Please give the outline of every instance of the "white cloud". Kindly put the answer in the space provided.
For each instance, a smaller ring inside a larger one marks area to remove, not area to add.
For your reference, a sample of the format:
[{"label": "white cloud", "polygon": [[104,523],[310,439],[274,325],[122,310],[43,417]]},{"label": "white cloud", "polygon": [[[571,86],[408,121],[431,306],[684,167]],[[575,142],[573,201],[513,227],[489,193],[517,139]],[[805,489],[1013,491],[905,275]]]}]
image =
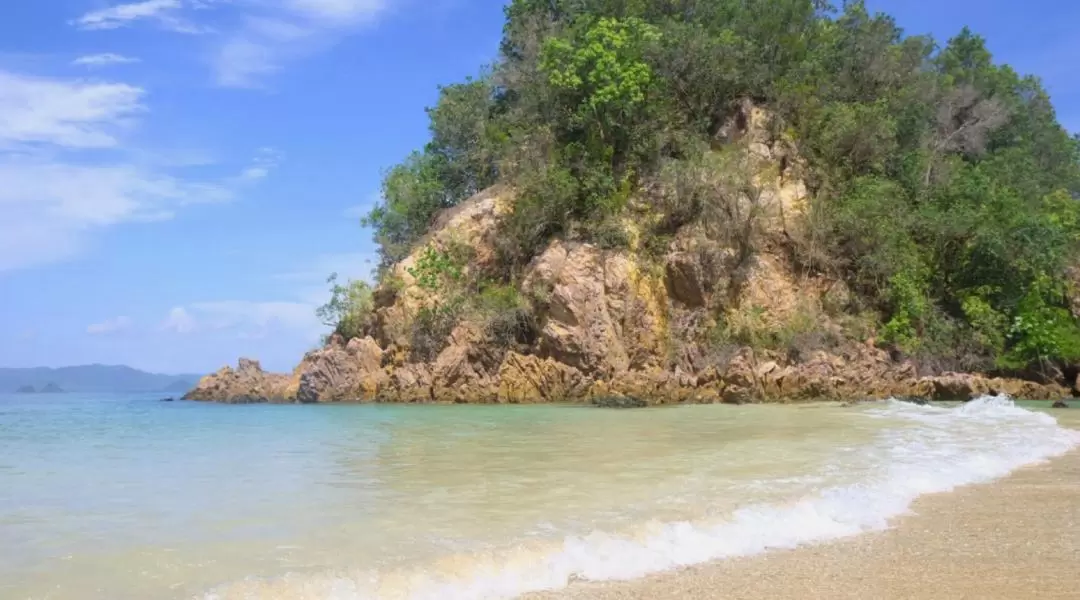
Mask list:
[{"label": "white cloud", "polygon": [[[187,4],[181,0],[143,0],[141,1],[121,4],[87,13],[72,23],[79,28],[86,30],[100,30],[115,29],[128,26],[137,21],[146,20],[153,21],[166,29],[180,33],[193,34],[206,33],[210,31],[208,28],[199,26],[181,17],[178,13]],[[195,7],[202,7],[203,3],[193,2],[186,3]]]},{"label": "white cloud", "polygon": [[113,53],[103,53],[98,54],[82,56],[72,61],[72,65],[91,67],[102,67],[112,65],[137,63],[142,61],[139,58],[129,57]]},{"label": "white cloud", "polygon": [[184,181],[178,178],[128,165],[102,166],[53,162],[6,160],[0,159],[0,210],[5,216],[0,222],[0,271],[58,261],[73,256],[85,247],[88,236],[97,230],[126,222],[147,222],[172,218],[176,209],[189,204],[226,201],[232,198],[233,191],[223,184]]},{"label": "white cloud", "polygon": [[261,178],[278,163],[279,154],[268,150],[261,151],[249,169],[233,177],[202,181],[188,180],[173,175],[152,164],[125,162],[120,135],[135,124],[133,115],[144,112],[141,89],[123,84],[34,77],[0,71],[0,216],[0,271],[33,266],[70,258],[84,249],[94,232],[123,223],[171,219],[177,209],[191,204],[229,201],[240,188]]},{"label": "white cloud", "polygon": [[262,337],[272,330],[283,330],[301,334],[316,340],[324,328],[315,315],[313,306],[308,303],[275,301],[263,302],[232,300],[228,301],[202,302],[173,308],[161,325],[162,330],[183,334],[202,332],[228,331],[242,338]]},{"label": "white cloud", "polygon": [[129,317],[125,316],[118,316],[120,317],[111,318],[99,323],[92,324],[87,327],[86,332],[92,335],[104,335],[122,332],[130,329],[133,323]]},{"label": "white cloud", "polygon": [[316,309],[327,301],[329,294],[326,279],[332,273],[338,273],[340,282],[355,279],[370,279],[376,256],[374,251],[320,255],[291,271],[279,274],[275,278],[283,283],[284,292],[281,297],[291,299],[267,301],[233,300],[197,302],[173,308],[162,322],[160,330],[183,334],[222,335],[239,339],[258,339],[283,335],[309,343],[317,342],[328,329],[317,317]]},{"label": "white cloud", "polygon": [[192,333],[195,329],[195,319],[182,307],[173,307],[161,325],[161,329],[172,332],[182,334]]},{"label": "white cloud", "polygon": [[226,4],[239,12],[238,24],[227,29],[213,52],[212,64],[216,81],[224,87],[260,88],[263,79],[289,63],[331,46],[344,36],[374,21],[386,12],[391,2],[404,0],[142,0],[117,5],[88,13],[72,22],[75,26],[87,30],[115,29],[146,21],[175,32],[194,34],[217,32],[218,28],[203,24],[204,18],[198,14]]},{"label": "white cloud", "polygon": [[279,70],[289,62],[306,56],[334,43],[341,37],[360,27],[371,23],[388,9],[388,0],[286,0],[282,3],[262,6],[269,8],[260,13],[249,15],[238,30],[228,37],[218,50],[214,63],[218,84],[229,87],[260,87],[262,78]]},{"label": "white cloud", "polygon": [[240,181],[252,182],[263,179],[269,175],[271,171],[279,165],[282,158],[282,154],[275,149],[270,147],[264,147],[259,149],[250,166],[243,170],[239,176]]},{"label": "white cloud", "polygon": [[288,0],[287,4],[293,11],[311,18],[333,22],[367,20],[377,15],[386,8],[386,0]]},{"label": "white cloud", "polygon": [[116,146],[116,133],[132,126],[134,117],[146,110],[141,102],[145,91],[140,88],[121,83],[87,82],[28,76],[0,71],[0,150],[6,145],[24,143],[45,143],[70,148],[100,148]]}]

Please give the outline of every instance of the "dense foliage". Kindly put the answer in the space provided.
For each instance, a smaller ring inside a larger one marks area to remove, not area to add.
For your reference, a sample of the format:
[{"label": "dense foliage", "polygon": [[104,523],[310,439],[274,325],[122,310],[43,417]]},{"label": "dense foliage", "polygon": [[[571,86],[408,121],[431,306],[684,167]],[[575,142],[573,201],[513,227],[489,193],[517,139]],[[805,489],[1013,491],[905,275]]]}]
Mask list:
[{"label": "dense foliage", "polygon": [[[553,235],[577,237],[618,245],[605,224],[654,181],[712,181],[700,169],[725,169],[714,145],[718,130],[742,99],[767,105],[806,161],[813,202],[805,235],[792,241],[792,256],[808,270],[843,278],[855,293],[855,310],[879,313],[881,340],[911,355],[967,355],[973,368],[1021,368],[1080,358],[1080,330],[1065,301],[1064,270],[1076,257],[1080,231],[1080,144],[1059,125],[1048,97],[1038,80],[994,63],[981,38],[965,29],[941,48],[929,37],[906,37],[889,16],[869,13],[859,0],[838,9],[821,0],[515,0],[509,5],[499,61],[483,77],[443,88],[431,115],[431,143],[386,173],[382,203],[368,217],[388,266],[404,256],[430,225],[435,214],[501,179],[519,190],[513,214],[505,221],[501,251],[508,279]],[[725,212],[722,175],[711,185],[684,197],[679,205],[653,199],[666,217],[654,236],[707,214],[727,236],[741,233],[749,251],[749,228],[731,224],[744,216]]]}]

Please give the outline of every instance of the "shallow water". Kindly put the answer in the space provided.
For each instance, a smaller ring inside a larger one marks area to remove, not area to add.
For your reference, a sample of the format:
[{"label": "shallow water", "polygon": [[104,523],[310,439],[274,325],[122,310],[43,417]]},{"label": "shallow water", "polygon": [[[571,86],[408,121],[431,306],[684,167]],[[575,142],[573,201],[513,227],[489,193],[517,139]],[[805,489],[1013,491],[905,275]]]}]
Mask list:
[{"label": "shallow water", "polygon": [[695,406],[616,412],[569,406],[239,406],[157,402],[151,396],[0,396],[0,598],[109,599],[178,598],[508,598],[530,590],[555,589],[574,579],[625,579],[687,564],[828,540],[883,527],[918,495],[994,478],[1080,445],[1080,434],[1060,426],[1053,417],[999,400],[980,400],[961,407],[919,407],[896,403],[847,408],[822,405],[737,407]]}]

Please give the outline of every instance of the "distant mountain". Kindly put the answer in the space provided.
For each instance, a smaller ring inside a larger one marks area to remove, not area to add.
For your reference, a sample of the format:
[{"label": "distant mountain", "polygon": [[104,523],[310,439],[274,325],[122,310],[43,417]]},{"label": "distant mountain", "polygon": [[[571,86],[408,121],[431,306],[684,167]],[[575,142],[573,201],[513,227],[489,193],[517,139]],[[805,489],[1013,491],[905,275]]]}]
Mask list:
[{"label": "distant mountain", "polygon": [[149,373],[125,366],[88,365],[60,368],[0,368],[0,392],[13,391],[28,393],[40,390],[51,384],[61,391],[72,392],[185,392],[195,386],[201,376],[193,374],[167,375]]},{"label": "distant mountain", "polygon": [[20,394],[33,394],[37,392],[33,385],[24,385],[15,390],[15,393]]},{"label": "distant mountain", "polygon": [[64,390],[56,384],[51,382],[44,386],[38,393],[48,394],[46,393],[64,393]]}]

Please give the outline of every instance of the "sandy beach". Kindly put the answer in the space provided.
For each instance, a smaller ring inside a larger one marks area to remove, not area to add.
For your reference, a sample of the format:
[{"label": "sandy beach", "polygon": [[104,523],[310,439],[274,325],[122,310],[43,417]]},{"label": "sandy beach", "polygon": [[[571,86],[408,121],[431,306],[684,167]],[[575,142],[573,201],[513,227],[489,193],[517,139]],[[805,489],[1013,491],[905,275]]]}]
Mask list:
[{"label": "sandy beach", "polygon": [[[558,593],[532,595],[530,599],[616,600],[633,599],[886,599],[1073,599],[1080,598],[1080,452],[1074,452],[1047,463],[1023,469],[1003,480],[921,498],[912,506],[912,514],[898,519],[890,530],[852,538],[825,545],[778,551],[754,557],[724,561],[627,582],[577,584]],[[1075,429],[1080,423],[1080,414],[1055,414],[1061,422]]]}]

